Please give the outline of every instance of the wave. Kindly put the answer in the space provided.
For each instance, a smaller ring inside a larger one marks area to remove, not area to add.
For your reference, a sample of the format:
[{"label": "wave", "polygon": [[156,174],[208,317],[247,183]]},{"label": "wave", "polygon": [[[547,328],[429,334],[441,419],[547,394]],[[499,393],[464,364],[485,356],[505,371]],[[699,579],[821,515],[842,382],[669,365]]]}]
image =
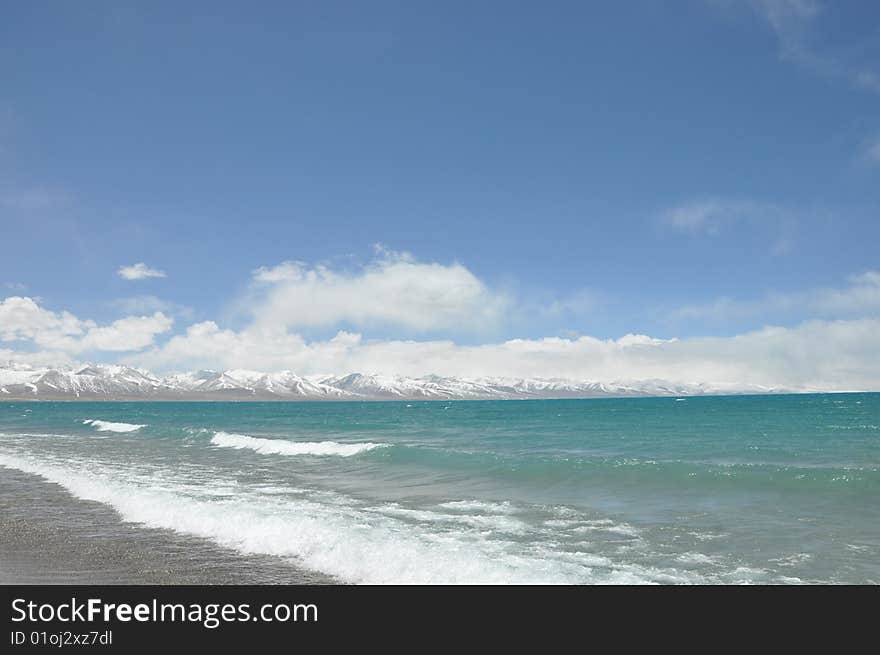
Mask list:
[{"label": "wave", "polygon": [[875,463],[851,461],[799,461],[792,456],[756,461],[714,458],[673,459],[624,456],[598,456],[558,453],[532,453],[520,454],[414,445],[403,448],[394,448],[388,451],[387,463],[393,465],[412,465],[497,479],[546,484],[577,479],[594,484],[616,484],[627,481],[675,486],[685,483],[690,487],[700,486],[708,488],[736,483],[748,488],[822,489],[843,491],[874,490],[880,488],[880,467]]},{"label": "wave", "polygon": [[88,425],[92,425],[97,431],[107,431],[123,433],[132,432],[147,426],[144,424],[132,424],[120,422],[112,422],[93,419],[82,420],[82,423]]},{"label": "wave", "polygon": [[552,543],[527,546],[499,535],[486,538],[487,525],[469,526],[457,520],[447,528],[427,515],[430,525],[390,515],[395,506],[368,507],[359,501],[345,497],[279,499],[277,495],[266,496],[244,488],[233,494],[218,494],[211,491],[218,482],[200,475],[198,485],[155,472],[144,473],[93,463],[0,453],[0,464],[33,474],[65,487],[74,497],[103,503],[115,509],[125,521],[202,537],[245,554],[259,553],[291,558],[298,565],[326,573],[344,582],[374,584],[460,584],[683,583],[706,581],[703,576],[694,577],[693,572],[617,561],[596,553],[554,550]]},{"label": "wave", "polygon": [[468,514],[457,512],[452,514],[430,510],[405,508],[395,503],[390,503],[374,508],[369,508],[364,511],[382,514],[393,517],[399,517],[430,525],[442,524],[455,525],[463,525],[482,530],[490,530],[497,533],[524,535],[529,532],[529,526],[525,522],[509,516],[503,515]]},{"label": "wave", "polygon": [[245,435],[235,434],[220,431],[215,433],[211,440],[213,444],[222,447],[241,449],[249,449],[262,454],[275,454],[293,456],[304,455],[349,457],[375,449],[388,446],[390,444],[373,443],[369,442],[345,444],[333,441],[311,442],[299,442],[276,439],[257,438]]},{"label": "wave", "polygon": [[492,514],[513,514],[517,511],[509,501],[499,502],[494,502],[471,500],[461,500],[459,501],[452,501],[441,503],[440,507],[455,511],[484,512]]}]

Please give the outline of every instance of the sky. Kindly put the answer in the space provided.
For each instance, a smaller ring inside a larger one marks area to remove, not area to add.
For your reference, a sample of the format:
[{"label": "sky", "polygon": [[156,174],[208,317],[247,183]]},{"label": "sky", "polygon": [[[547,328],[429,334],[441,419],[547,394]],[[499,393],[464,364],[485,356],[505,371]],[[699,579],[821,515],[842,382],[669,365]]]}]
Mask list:
[{"label": "sky", "polygon": [[684,0],[676,3],[488,2],[139,2],[17,3],[3,7],[0,44],[0,362],[37,366],[88,362],[123,363],[166,373],[203,368],[293,369],[304,374],[360,372],[674,380],[880,391],[880,3],[800,0]]}]

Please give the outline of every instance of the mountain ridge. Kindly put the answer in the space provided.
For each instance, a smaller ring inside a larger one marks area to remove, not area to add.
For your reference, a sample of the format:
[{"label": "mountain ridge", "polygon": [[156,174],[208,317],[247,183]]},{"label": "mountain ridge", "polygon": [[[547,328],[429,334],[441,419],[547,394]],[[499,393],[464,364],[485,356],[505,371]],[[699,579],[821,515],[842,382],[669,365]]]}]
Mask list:
[{"label": "mountain ridge", "polygon": [[43,400],[198,400],[353,401],[376,400],[453,400],[526,399],[695,396],[702,395],[796,393],[806,390],[764,386],[696,383],[677,383],[659,379],[618,381],[575,380],[560,378],[460,377],[432,375],[417,377],[356,373],[342,375],[302,376],[292,371],[265,372],[236,369],[222,371],[204,370],[159,377],[146,370],[122,365],[87,364],[79,367],[32,368],[23,366],[0,366],[0,401]]}]

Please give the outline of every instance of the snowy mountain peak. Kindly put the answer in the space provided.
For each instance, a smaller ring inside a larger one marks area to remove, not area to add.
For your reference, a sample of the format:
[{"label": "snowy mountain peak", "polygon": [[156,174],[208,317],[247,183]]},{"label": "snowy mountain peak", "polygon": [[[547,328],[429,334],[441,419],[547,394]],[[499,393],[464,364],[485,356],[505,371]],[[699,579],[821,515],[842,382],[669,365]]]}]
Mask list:
[{"label": "snowy mountain peak", "polygon": [[221,371],[202,370],[159,378],[148,371],[120,365],[86,365],[75,369],[10,366],[0,367],[0,400],[28,399],[59,400],[75,399],[94,400],[415,400],[566,398],[663,396],[744,393],[777,393],[791,390],[745,385],[682,384],[661,380],[624,381],[619,382],[532,378],[462,378],[431,375],[418,378],[376,374],[354,373],[341,376],[305,377],[291,371],[263,372],[240,369]]}]

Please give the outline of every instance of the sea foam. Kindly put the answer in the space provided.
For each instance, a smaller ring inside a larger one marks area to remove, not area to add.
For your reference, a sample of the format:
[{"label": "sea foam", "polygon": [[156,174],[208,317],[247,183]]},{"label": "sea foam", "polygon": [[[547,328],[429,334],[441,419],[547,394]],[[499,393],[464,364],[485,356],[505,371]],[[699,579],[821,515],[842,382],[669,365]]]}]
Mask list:
[{"label": "sea foam", "polygon": [[210,481],[191,486],[153,474],[148,475],[87,462],[64,461],[0,453],[0,465],[31,473],[62,486],[79,498],[100,502],[113,507],[125,521],[199,536],[246,554],[259,553],[289,557],[300,564],[351,583],[391,584],[606,583],[685,582],[691,580],[679,573],[631,564],[614,563],[608,558],[587,553],[561,553],[540,547],[524,549],[512,541],[480,538],[481,531],[464,533],[461,527],[440,533],[379,513],[369,512],[343,498],[318,502],[308,498],[280,501],[277,496],[265,497],[247,492],[223,498],[209,492]]},{"label": "sea foam", "polygon": [[384,447],[390,444],[373,443],[369,442],[345,444],[333,441],[311,442],[298,442],[286,440],[258,438],[245,435],[235,434],[220,431],[215,433],[211,440],[214,445],[224,447],[240,449],[249,449],[262,454],[273,454],[293,456],[304,455],[349,457],[378,448]]},{"label": "sea foam", "polygon": [[509,501],[501,502],[492,502],[472,500],[462,500],[458,501],[452,501],[441,503],[439,506],[456,511],[473,511],[500,514],[509,514],[516,513],[516,509]]},{"label": "sea foam", "polygon": [[132,432],[147,426],[143,424],[132,424],[120,422],[112,422],[93,419],[82,420],[82,423],[88,425],[92,425],[97,431],[107,431],[123,433]]}]

